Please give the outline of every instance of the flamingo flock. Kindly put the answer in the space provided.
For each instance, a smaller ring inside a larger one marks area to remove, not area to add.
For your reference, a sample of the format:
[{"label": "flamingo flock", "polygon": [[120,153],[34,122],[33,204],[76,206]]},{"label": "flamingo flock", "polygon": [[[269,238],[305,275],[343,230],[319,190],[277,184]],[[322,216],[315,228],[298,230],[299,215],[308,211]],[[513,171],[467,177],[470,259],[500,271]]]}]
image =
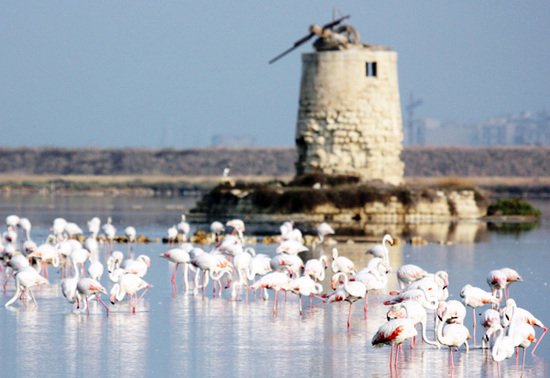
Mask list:
[{"label": "flamingo flock", "polygon": [[[180,221],[168,229],[169,248],[159,255],[171,266],[170,282],[174,296],[178,292],[177,273],[181,265],[183,293],[204,296],[211,280],[212,297],[221,296],[228,289],[230,300],[248,302],[251,294],[255,300],[270,300],[269,290],[273,292],[272,316],[278,317],[280,294],[298,296],[298,316],[304,316],[303,297],[309,298],[310,306],[348,302],[346,328],[351,330],[354,302],[363,302],[363,321],[378,323],[378,330],[370,340],[374,347],[390,346],[390,367],[397,368],[404,343],[409,343],[415,349],[418,335],[427,348],[449,347],[449,366],[454,367],[453,351],[470,352],[471,346],[482,351],[498,364],[523,349],[523,366],[526,350],[532,345],[532,355],[547,332],[547,327],[529,311],[518,306],[510,294],[510,284],[523,281],[519,273],[510,268],[492,269],[487,276],[485,289],[468,283],[458,291],[460,300],[450,299],[450,277],[444,269],[431,273],[416,264],[406,264],[396,267],[390,265],[390,252],[395,240],[387,233],[379,243],[366,250],[366,254],[372,255],[366,266],[361,267],[339,252],[335,242],[330,240],[335,231],[325,222],[317,228],[317,239],[313,246],[330,246],[331,255],[327,255],[322,247],[319,257],[304,261],[299,255],[311,249],[304,243],[303,233],[291,222],[283,222],[273,255],[257,253],[254,248],[246,245],[245,224],[242,219],[231,219],[225,223],[213,222],[210,227],[210,245],[198,246],[189,241],[190,226],[183,214]],[[145,280],[153,260],[145,252],[135,256],[137,232],[133,226],[124,229],[128,242],[126,253],[115,249],[116,228],[111,218],[104,224],[96,216],[88,221],[88,234],[83,243],[76,237],[84,233],[77,224],[61,218],[54,219],[48,239],[37,245],[31,238],[31,224],[29,219],[11,215],[6,218],[6,229],[0,242],[0,254],[4,293],[12,280],[15,291],[5,303],[6,309],[20,302],[27,307],[30,298],[34,306],[38,305],[32,290],[51,283],[50,269],[59,271],[61,293],[70,305],[71,312],[90,314],[90,299],[97,301],[109,316],[110,307],[101,296],[108,296],[111,306],[126,300],[130,313],[136,314],[138,305],[152,285]],[[375,292],[384,296],[383,305],[387,306],[386,319],[368,318],[369,294]],[[479,349],[476,341],[477,312],[487,306],[480,319],[484,332]],[[472,327],[465,326],[466,307],[472,308]],[[400,287],[388,288],[389,278],[394,273]],[[103,276],[106,267],[108,282]],[[537,337],[536,328],[543,332]],[[330,281],[330,289],[323,284]]]}]

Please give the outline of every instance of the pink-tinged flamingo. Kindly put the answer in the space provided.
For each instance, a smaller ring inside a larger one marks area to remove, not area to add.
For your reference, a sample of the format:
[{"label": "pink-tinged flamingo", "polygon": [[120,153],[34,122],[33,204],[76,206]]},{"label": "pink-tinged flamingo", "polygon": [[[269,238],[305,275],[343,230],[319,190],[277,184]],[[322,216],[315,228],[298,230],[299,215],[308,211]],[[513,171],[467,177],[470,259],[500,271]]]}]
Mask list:
[{"label": "pink-tinged flamingo", "polygon": [[59,252],[52,244],[44,243],[37,247],[38,248],[26,257],[31,258],[36,258],[40,260],[41,264],[41,270],[44,277],[48,278],[48,265],[50,264],[55,267],[58,267],[60,262]]},{"label": "pink-tinged flamingo", "polygon": [[291,279],[287,274],[282,272],[275,271],[266,274],[253,284],[251,288],[255,290],[260,289],[270,289],[274,291],[275,295],[273,307],[273,316],[277,316],[277,310],[278,294],[280,290],[286,290],[291,281]]},{"label": "pink-tinged flamingo", "polygon": [[439,350],[440,346],[436,341],[429,340],[426,333],[427,321],[427,315],[426,310],[421,304],[416,301],[412,300],[408,300],[397,304],[394,304],[387,313],[387,320],[402,318],[407,318],[412,320],[416,328],[419,323],[421,326],[422,338],[425,343],[436,346]]},{"label": "pink-tinged flamingo", "polygon": [[481,323],[485,330],[481,345],[482,349],[486,349],[490,347],[491,342],[494,338],[493,336],[498,330],[502,329],[499,312],[493,309],[487,309],[482,313],[481,318]]},{"label": "pink-tinged flamingo", "polygon": [[321,284],[313,280],[310,276],[305,275],[291,281],[288,286],[286,290],[290,291],[299,296],[299,313],[300,317],[303,313],[302,308],[302,296],[309,296],[312,300],[313,296],[317,296],[321,294],[323,290],[323,288]]},{"label": "pink-tinged flamingo", "polygon": [[178,248],[171,249],[165,252],[164,252],[159,255],[174,264],[174,269],[171,280],[174,292],[176,291],[176,276],[177,270],[179,265],[183,265],[183,278],[185,290],[186,294],[189,290],[189,280],[188,276],[189,274],[190,256],[189,252],[194,248],[190,243],[184,243]]},{"label": "pink-tinged flamingo", "polygon": [[79,279],[77,283],[76,289],[79,295],[80,300],[76,300],[80,303],[81,300],[83,300],[85,308],[81,310],[86,309],[89,316],[88,296],[95,296],[96,300],[101,303],[104,307],[108,316],[109,310],[107,306],[100,296],[100,293],[107,294],[106,289],[96,280],[88,277],[84,277]]},{"label": "pink-tinged flamingo", "polygon": [[499,305],[497,304],[501,301],[491,293],[484,290],[480,288],[467,284],[462,289],[460,293],[464,305],[472,308],[473,322],[473,343],[476,347],[476,308],[489,304]]},{"label": "pink-tinged flamingo", "polygon": [[[346,294],[343,300],[347,301],[350,305],[349,304],[347,323],[347,327],[349,330],[351,323],[351,319],[352,305],[357,301],[366,297],[366,286],[360,281],[350,281],[347,275],[343,271],[335,274],[332,278],[331,284],[332,288],[338,290],[337,287],[344,290]],[[343,277],[343,285],[340,280]],[[366,306],[364,306],[364,311],[366,311]],[[327,296],[330,297],[330,294]],[[366,313],[364,316],[366,317]]]},{"label": "pink-tinged flamingo", "polygon": [[428,275],[428,272],[416,265],[412,264],[405,264],[400,267],[397,271],[397,276],[399,283],[401,289],[403,289],[411,283],[420,279]]},{"label": "pink-tinged flamingo", "polygon": [[395,318],[397,319],[392,319],[380,326],[377,332],[373,337],[371,342],[373,346],[380,347],[385,344],[391,346],[390,359],[390,366],[397,366],[400,346],[407,340],[417,336],[417,332],[413,320],[406,318]]},{"label": "pink-tinged flamingo", "polygon": [[[152,286],[136,274],[127,273],[120,276],[117,283],[111,288],[110,295],[110,302],[114,304],[118,301],[122,301],[127,293],[130,297],[130,309],[132,313],[136,313],[136,307],[138,302],[145,294],[149,289]],[[137,294],[139,290],[144,290],[140,297],[138,298]]]},{"label": "pink-tinged flamingo", "polygon": [[506,302],[506,306],[500,311],[502,326],[506,327],[510,325],[512,321],[512,316],[517,321],[541,328],[543,332],[536,343],[535,346],[531,352],[532,355],[534,355],[537,348],[541,341],[548,331],[548,328],[538,319],[531,313],[527,310],[523,308],[517,306],[516,301],[510,298]]},{"label": "pink-tinged flamingo", "polygon": [[6,308],[10,306],[19,296],[23,297],[27,290],[35,305],[38,305],[31,290],[32,287],[41,285],[45,284],[49,284],[48,280],[40,275],[36,270],[31,267],[27,267],[15,274],[15,282],[16,290],[14,295],[9,301],[4,304]]},{"label": "pink-tinged flamingo", "polygon": [[516,282],[522,282],[523,280],[522,278],[516,270],[515,270],[511,268],[505,267],[500,269],[501,273],[502,271],[506,277],[506,281],[507,283],[505,289],[505,299],[509,298],[509,287],[511,283]]},{"label": "pink-tinged flamingo", "polygon": [[507,285],[507,276],[503,271],[499,270],[493,270],[488,273],[487,282],[491,289],[492,294],[500,300],[502,300],[503,294],[502,294]]},{"label": "pink-tinged flamingo", "polygon": [[471,337],[468,330],[462,323],[447,323],[451,319],[451,315],[447,313],[440,319],[440,323],[437,327],[437,342],[441,344],[449,347],[449,357],[450,365],[454,368],[454,362],[452,352],[453,347],[459,348],[461,345],[465,345],[467,354],[469,350],[469,346],[467,340]]}]

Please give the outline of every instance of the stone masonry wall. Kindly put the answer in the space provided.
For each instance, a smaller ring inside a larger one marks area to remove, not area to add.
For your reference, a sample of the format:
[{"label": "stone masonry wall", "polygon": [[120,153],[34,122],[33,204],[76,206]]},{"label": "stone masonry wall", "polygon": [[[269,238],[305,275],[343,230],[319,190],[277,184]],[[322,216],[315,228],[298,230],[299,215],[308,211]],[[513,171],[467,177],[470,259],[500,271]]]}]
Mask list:
[{"label": "stone masonry wall", "polygon": [[[326,51],[304,54],[296,137],[298,160],[296,164],[297,174],[310,173],[343,174],[359,175],[364,181],[379,180],[393,184],[401,184],[404,173],[404,165],[400,157],[403,135],[397,76],[397,56],[395,52],[374,46],[336,51]],[[376,62],[376,76],[367,76],[367,63]]]}]

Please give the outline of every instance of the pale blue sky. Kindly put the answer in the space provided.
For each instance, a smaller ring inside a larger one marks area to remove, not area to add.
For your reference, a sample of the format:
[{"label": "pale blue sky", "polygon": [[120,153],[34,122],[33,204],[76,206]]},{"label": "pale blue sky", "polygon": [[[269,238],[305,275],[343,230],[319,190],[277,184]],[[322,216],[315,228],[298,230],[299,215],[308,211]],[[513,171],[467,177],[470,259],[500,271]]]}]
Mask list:
[{"label": "pale blue sky", "polygon": [[550,0],[420,1],[252,1],[42,1],[3,1],[0,6],[0,125],[2,146],[133,147],[167,147],[183,148],[208,146],[215,134],[231,134],[254,137],[259,146],[293,146],[296,120],[302,52],[312,51],[310,42],[271,66],[268,61],[307,33],[308,24],[330,22],[334,6],[343,14],[352,14],[349,23],[359,29],[363,42],[390,45],[399,55],[399,80],[403,107],[411,90],[425,102],[417,111],[418,116],[458,122],[479,121],[488,117],[524,111],[550,111]]}]

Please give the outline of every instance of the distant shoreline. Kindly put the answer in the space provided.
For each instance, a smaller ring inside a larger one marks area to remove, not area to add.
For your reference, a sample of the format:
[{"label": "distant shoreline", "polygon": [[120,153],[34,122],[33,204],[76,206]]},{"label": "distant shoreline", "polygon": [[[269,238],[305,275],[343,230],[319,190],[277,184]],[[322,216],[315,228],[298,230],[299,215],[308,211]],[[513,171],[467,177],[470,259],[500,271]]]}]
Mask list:
[{"label": "distant shoreline", "polygon": [[[214,187],[222,181],[221,176],[189,176],[167,175],[45,175],[5,174],[0,176],[0,193],[9,194],[19,193],[28,194],[89,195],[93,196],[114,195],[157,196],[177,197],[187,195],[201,195]],[[487,177],[465,176],[443,176],[441,177],[405,177],[405,185],[414,187],[445,186],[460,186],[477,187],[488,192],[491,196],[516,196],[530,198],[550,198],[550,177]],[[292,176],[236,176],[230,177],[236,181],[255,182],[278,181],[287,182],[291,180]]]}]

